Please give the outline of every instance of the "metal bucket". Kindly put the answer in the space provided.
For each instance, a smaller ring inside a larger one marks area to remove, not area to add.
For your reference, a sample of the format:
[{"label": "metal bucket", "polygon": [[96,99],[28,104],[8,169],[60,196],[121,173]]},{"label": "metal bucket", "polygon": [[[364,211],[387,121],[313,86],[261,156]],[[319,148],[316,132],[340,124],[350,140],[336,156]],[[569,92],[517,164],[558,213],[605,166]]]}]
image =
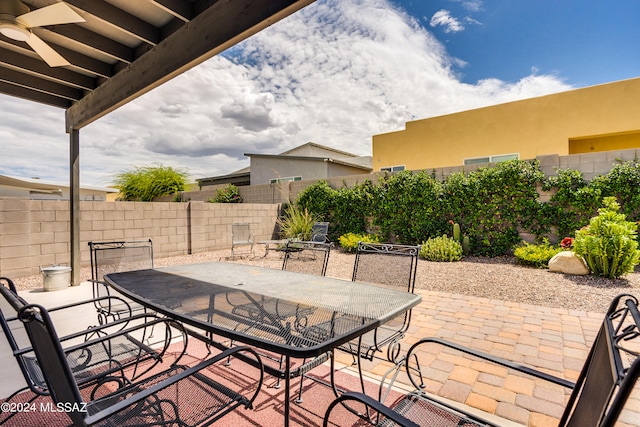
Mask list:
[{"label": "metal bucket", "polygon": [[43,275],[43,281],[44,291],[53,291],[65,289],[70,286],[72,267],[54,265],[50,267],[41,267],[40,269]]}]

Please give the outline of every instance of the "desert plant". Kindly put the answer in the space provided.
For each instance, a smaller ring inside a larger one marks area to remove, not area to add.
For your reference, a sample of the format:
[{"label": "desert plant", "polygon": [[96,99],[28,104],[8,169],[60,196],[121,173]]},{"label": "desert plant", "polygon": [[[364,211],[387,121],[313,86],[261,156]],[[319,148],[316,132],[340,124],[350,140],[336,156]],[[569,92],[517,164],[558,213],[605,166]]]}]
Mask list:
[{"label": "desert plant", "polygon": [[321,219],[317,215],[299,207],[298,205],[290,204],[285,209],[285,213],[283,217],[278,219],[277,223],[280,229],[281,237],[287,239],[310,240],[312,236],[312,232],[313,224]]},{"label": "desert plant", "polygon": [[347,233],[340,236],[338,241],[345,252],[355,252],[357,248],[359,242],[370,243],[378,243],[380,240],[378,236],[369,234]]},{"label": "desert plant", "polygon": [[617,278],[624,274],[632,272],[640,257],[640,252],[636,238],[637,234],[637,223],[626,220],[626,215],[619,213],[620,207],[615,197],[605,197],[603,201],[604,207],[598,210],[598,215],[592,218],[587,226],[577,231],[574,243],[574,252],[584,258],[593,274],[610,278]]},{"label": "desert plant", "polygon": [[461,244],[456,240],[445,235],[444,236],[429,239],[421,245],[420,257],[426,260],[431,261],[443,262],[460,261],[462,258],[463,252]]},{"label": "desert plant", "polygon": [[464,235],[462,239],[462,243],[461,243],[464,255],[465,254],[469,254],[470,252],[470,240],[469,236],[465,235]]},{"label": "desert plant", "polygon": [[461,229],[459,223],[454,223],[453,221],[449,221],[452,223],[453,229],[453,239],[459,242],[461,239]]},{"label": "desert plant", "polygon": [[450,224],[452,224],[453,230],[453,238],[461,244],[464,254],[468,254],[470,251],[470,240],[469,236],[465,235],[461,235],[461,228],[459,223],[449,220]]},{"label": "desert plant", "polygon": [[230,184],[224,187],[217,190],[213,197],[208,199],[208,202],[213,203],[241,203],[243,199],[240,195],[237,186]]},{"label": "desert plant", "polygon": [[538,244],[532,244],[525,242],[515,247],[514,251],[514,255],[519,263],[526,265],[530,265],[539,268],[548,268],[548,263],[551,258],[563,250],[563,248],[551,245],[547,239],[544,239],[542,243]]},{"label": "desert plant", "polygon": [[163,196],[184,191],[188,175],[186,171],[160,165],[152,166],[139,167],[117,174],[113,181],[115,186],[120,190],[120,199],[126,201],[152,201],[157,197]]}]

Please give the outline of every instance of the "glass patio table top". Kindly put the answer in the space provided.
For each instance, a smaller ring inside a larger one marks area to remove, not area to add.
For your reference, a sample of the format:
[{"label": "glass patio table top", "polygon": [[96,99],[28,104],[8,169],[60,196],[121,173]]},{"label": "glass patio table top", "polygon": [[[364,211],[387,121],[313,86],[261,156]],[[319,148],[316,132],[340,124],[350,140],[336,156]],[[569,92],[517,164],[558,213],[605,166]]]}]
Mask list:
[{"label": "glass patio table top", "polygon": [[224,337],[295,358],[315,357],[371,330],[417,305],[422,300],[419,295],[357,282],[226,262],[210,262],[199,264],[182,265],[109,274],[104,277],[108,284],[136,302],[183,322]]}]

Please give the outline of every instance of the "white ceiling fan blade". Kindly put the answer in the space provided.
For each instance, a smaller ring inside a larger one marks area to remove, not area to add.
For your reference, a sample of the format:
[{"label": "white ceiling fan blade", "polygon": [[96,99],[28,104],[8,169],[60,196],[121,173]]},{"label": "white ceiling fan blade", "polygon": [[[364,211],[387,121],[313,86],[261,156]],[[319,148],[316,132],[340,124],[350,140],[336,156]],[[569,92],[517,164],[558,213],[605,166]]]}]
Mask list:
[{"label": "white ceiling fan blade", "polygon": [[49,66],[54,67],[69,65],[71,64],[45,42],[34,34],[32,33],[30,37],[26,42]]},{"label": "white ceiling fan blade", "polygon": [[50,25],[65,24],[69,23],[86,22],[83,18],[67,5],[63,3],[58,3],[26,13],[16,18],[17,22],[30,28]]}]

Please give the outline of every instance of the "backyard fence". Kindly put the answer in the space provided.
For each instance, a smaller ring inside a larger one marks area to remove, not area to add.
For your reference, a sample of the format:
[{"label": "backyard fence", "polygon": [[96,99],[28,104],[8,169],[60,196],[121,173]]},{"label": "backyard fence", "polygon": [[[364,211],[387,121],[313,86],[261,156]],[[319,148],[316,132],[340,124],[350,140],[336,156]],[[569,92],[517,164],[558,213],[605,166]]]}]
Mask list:
[{"label": "backyard fence", "polygon": [[[80,202],[80,215],[81,264],[87,267],[90,263],[88,242],[153,239],[155,258],[199,253],[214,250],[231,248],[231,224],[236,223],[249,223],[257,240],[274,238],[276,220],[281,208],[280,204],[216,204],[200,202],[174,203],[150,202]],[[70,257],[69,201],[35,200],[15,198],[0,198],[0,275],[12,278],[38,274],[41,266],[60,265],[69,265]]]}]

